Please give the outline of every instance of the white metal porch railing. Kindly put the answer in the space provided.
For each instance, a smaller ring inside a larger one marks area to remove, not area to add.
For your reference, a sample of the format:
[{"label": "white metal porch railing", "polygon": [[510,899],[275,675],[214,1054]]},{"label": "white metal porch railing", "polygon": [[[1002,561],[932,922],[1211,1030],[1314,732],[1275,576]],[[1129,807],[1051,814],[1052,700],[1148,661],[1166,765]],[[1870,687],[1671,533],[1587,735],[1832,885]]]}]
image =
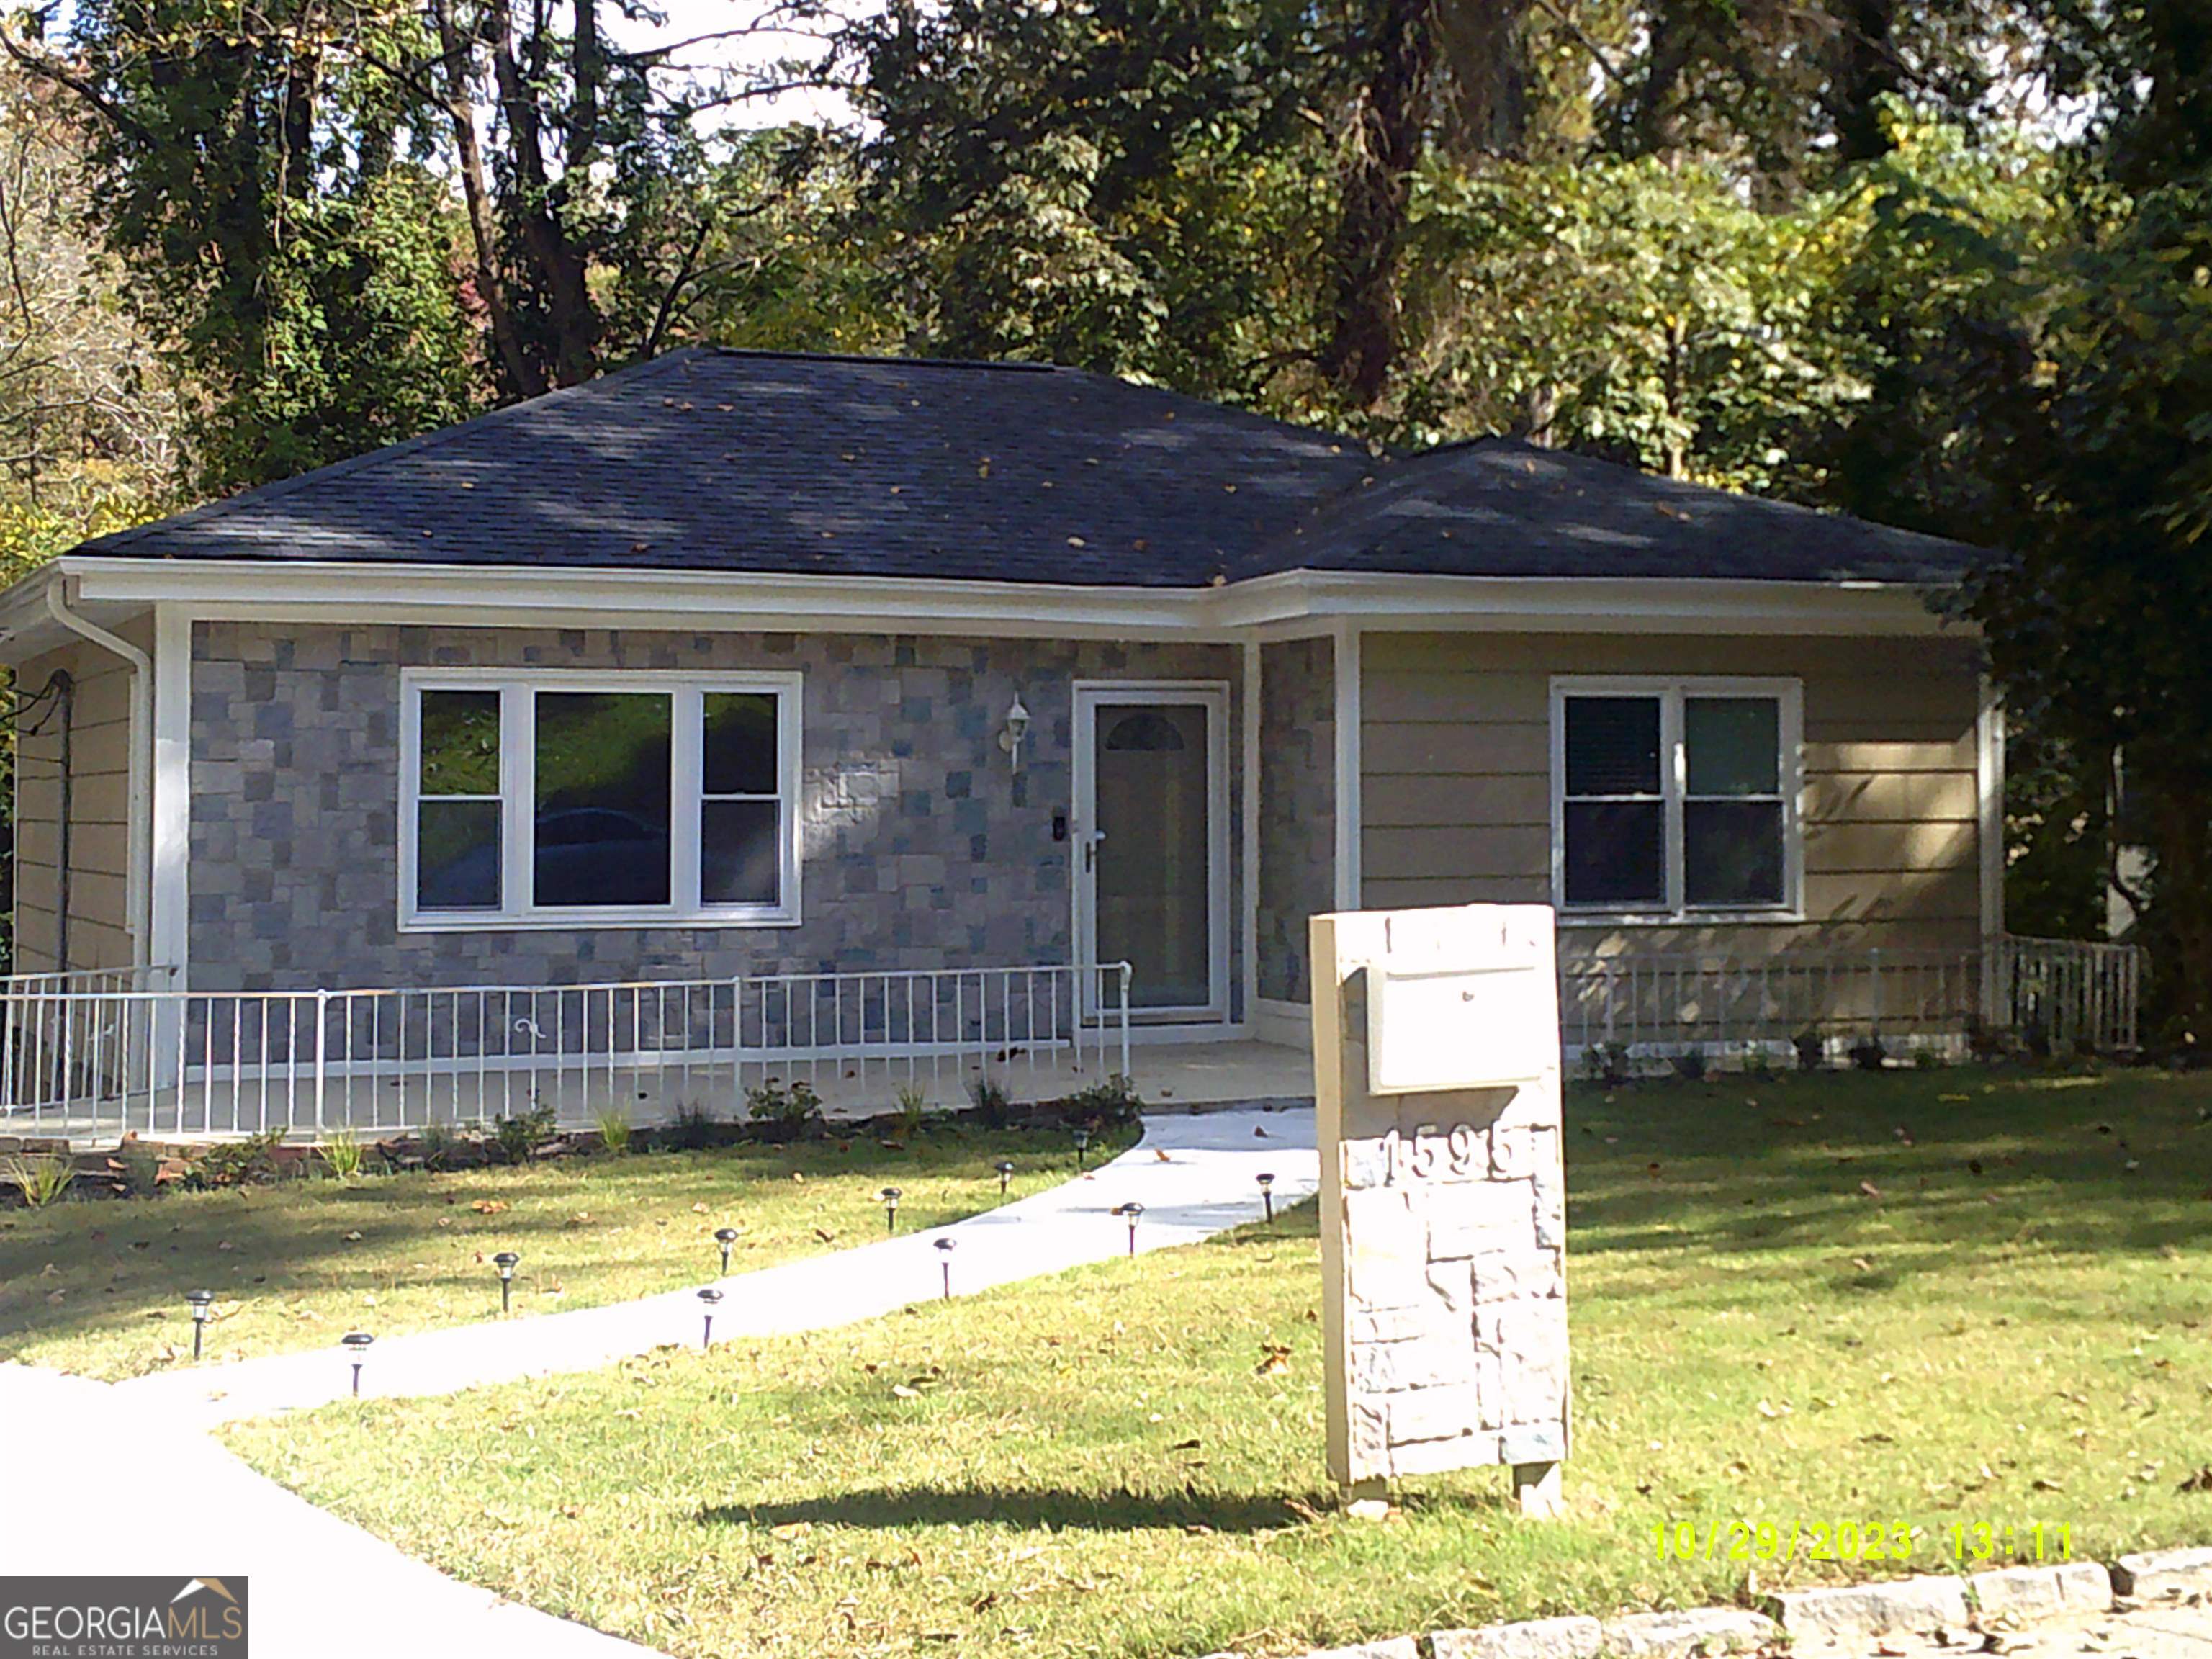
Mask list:
[{"label": "white metal porch railing", "polygon": [[1870,950],[1753,956],[1674,951],[1613,955],[1563,954],[1559,962],[1563,1042],[1571,1056],[1613,1046],[1655,1058],[1700,1050],[1715,1058],[1756,1050],[1786,1054],[1800,1037],[1814,1038],[1832,1058],[1871,1036],[1896,1054],[1921,1045],[1952,1057],[1964,1052],[1977,1028],[2066,1052],[2081,1046],[2109,1054],[2130,1052],[2138,1046],[2142,952],[2130,945],[2002,936],[1981,950],[1942,953]]},{"label": "white metal porch railing", "polygon": [[548,1105],[568,1124],[587,1124],[606,1111],[649,1121],[689,1109],[741,1119],[749,1087],[804,1081],[828,1103],[884,1108],[903,1085],[936,1104],[957,1103],[975,1079],[988,1075],[1026,1099],[1066,1092],[1128,1069],[1130,968],[1117,963],[762,976],[561,987],[468,987],[250,993],[0,987],[0,1120],[9,1131],[102,1139],[128,1131],[184,1138],[287,1130],[386,1132],[439,1121],[484,1123]]}]

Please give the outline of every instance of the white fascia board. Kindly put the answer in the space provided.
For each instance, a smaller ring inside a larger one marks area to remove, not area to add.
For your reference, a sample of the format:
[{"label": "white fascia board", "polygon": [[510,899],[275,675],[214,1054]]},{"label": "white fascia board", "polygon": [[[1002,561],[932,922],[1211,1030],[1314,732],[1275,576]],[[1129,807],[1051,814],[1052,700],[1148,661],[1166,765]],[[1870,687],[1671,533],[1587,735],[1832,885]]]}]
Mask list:
[{"label": "white fascia board", "polygon": [[[1227,640],[1285,638],[1332,632],[1339,621],[1370,631],[1635,632],[1930,636],[1972,631],[1932,611],[1921,588],[1893,585],[1630,579],[1519,579],[1292,571],[1208,589],[1115,588],[1048,584],[649,570],[307,562],[179,561],[75,556],[53,565],[77,580],[81,604],[134,611],[157,603],[185,603],[202,619],[311,623],[340,613],[348,623],[468,626],[617,626],[684,629],[952,633],[1002,636]],[[37,575],[0,599],[0,657],[24,655],[7,619],[29,616],[22,591]]]},{"label": "white fascia board", "polygon": [[1069,633],[1193,635],[1202,626],[1187,591],[967,581],[635,569],[298,562],[185,562],[81,557],[67,562],[89,600],[131,605],[182,599],[203,619],[309,621],[339,607],[352,622],[466,626],[577,625],[580,617],[630,627],[792,631],[866,627],[878,631],[1019,633],[1056,636]]},{"label": "white fascia board", "polygon": [[1926,588],[1870,582],[1816,583],[1689,579],[1458,577],[1416,574],[1293,571],[1251,580],[1208,592],[1219,627],[1257,629],[1268,638],[1323,631],[1304,625],[1319,619],[1357,621],[1364,631],[1683,632],[1932,635],[1973,630],[1931,610]]}]

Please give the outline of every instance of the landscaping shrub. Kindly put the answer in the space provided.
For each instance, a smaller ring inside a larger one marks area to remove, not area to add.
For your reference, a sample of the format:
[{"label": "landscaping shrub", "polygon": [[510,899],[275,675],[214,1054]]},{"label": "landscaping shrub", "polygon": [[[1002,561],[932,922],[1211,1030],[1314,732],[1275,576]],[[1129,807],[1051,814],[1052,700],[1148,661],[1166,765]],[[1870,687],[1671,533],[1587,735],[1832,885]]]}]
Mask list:
[{"label": "landscaping shrub", "polygon": [[1850,1055],[1854,1066],[1862,1071],[1878,1072],[1884,1069],[1887,1058],[1887,1051],[1878,1036],[1870,1035],[1856,1040],[1850,1048]]},{"label": "landscaping shrub", "polygon": [[449,1167],[460,1144],[460,1138],[451,1126],[433,1121],[425,1123],[418,1133],[417,1140],[424,1168],[430,1170],[440,1170]]},{"label": "landscaping shrub", "polygon": [[1798,1032],[1791,1040],[1798,1069],[1805,1073],[1816,1073],[1824,1068],[1826,1057],[1826,1039],[1817,1029],[1808,1027]]},{"label": "landscaping shrub", "polygon": [[0,1169],[0,1177],[16,1188],[27,1206],[39,1208],[58,1200],[71,1186],[76,1173],[73,1162],[66,1156],[57,1152],[13,1156]]},{"label": "landscaping shrub", "polygon": [[1616,1042],[1588,1044],[1583,1055],[1585,1069],[1591,1081],[1607,1087],[1619,1087],[1629,1082],[1632,1073],[1632,1054],[1628,1045]]},{"label": "landscaping shrub", "polygon": [[1009,1126],[1012,1100],[1003,1081],[986,1073],[969,1082],[968,1089],[971,1102],[984,1125],[991,1129],[1002,1129]]},{"label": "landscaping shrub", "polygon": [[629,1152],[632,1136],[631,1126],[625,1114],[619,1109],[611,1109],[597,1115],[596,1125],[602,1147],[608,1153],[618,1156]]},{"label": "landscaping shrub", "polygon": [[787,1085],[774,1078],[747,1091],[747,1115],[756,1137],[774,1140],[797,1139],[809,1129],[819,1117],[821,1101],[811,1085],[803,1080],[795,1080]]},{"label": "landscaping shrub", "polygon": [[520,1164],[534,1160],[538,1147],[557,1132],[557,1112],[551,1104],[540,1103],[525,1112],[500,1118],[495,1126],[495,1139],[505,1161],[510,1164]]},{"label": "landscaping shrub", "polygon": [[1693,1047],[1675,1054],[1672,1058],[1673,1067],[1678,1077],[1687,1082],[1702,1082],[1707,1074],[1708,1064],[1707,1057],[1701,1048]]},{"label": "landscaping shrub", "polygon": [[685,1103],[678,1104],[668,1133],[670,1143],[678,1150],[695,1152],[703,1151],[721,1143],[721,1122],[707,1105],[697,1103]]},{"label": "landscaping shrub", "polygon": [[1141,1114],[1145,1102],[1127,1077],[1117,1073],[1065,1097],[1060,1103],[1063,1115],[1068,1118],[1101,1125],[1117,1125],[1134,1122]]},{"label": "landscaping shrub", "polygon": [[218,1144],[202,1150],[187,1165],[184,1183],[194,1190],[222,1189],[274,1182],[281,1173],[275,1153],[286,1135],[286,1129],[277,1127],[235,1142]]}]

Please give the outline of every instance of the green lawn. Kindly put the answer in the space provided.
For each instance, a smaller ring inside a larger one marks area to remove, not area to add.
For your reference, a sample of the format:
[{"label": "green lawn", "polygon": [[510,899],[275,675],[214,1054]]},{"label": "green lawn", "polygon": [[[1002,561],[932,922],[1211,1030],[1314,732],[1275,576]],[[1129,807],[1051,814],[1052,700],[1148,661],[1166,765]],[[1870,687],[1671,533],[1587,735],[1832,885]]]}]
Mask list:
[{"label": "green lawn", "polygon": [[[902,1227],[941,1225],[1000,1203],[995,1163],[1013,1161],[1012,1198],[1044,1189],[1073,1173],[1072,1144],[1060,1133],[989,1134],[935,1126],[895,1151],[871,1138],[701,1152],[567,1158],[531,1166],[285,1183],[135,1200],[76,1200],[0,1212],[0,1357],[114,1379],[191,1361],[187,1291],[207,1287],[219,1297],[207,1340],[210,1362],[325,1346],[356,1327],[389,1335],[498,1316],[495,1252],[519,1251],[514,1316],[600,1304],[704,1282],[720,1273],[716,1228],[738,1227],[733,1272],[865,1242],[884,1231],[879,1188],[900,1186]],[[1112,1156],[1131,1136],[1103,1136],[1092,1156]]]},{"label": "green lawn", "polygon": [[2212,1538],[2212,1491],[2182,1487],[2212,1456],[2212,1078],[2036,1079],[1957,1071],[1644,1086],[1569,1102],[1577,1437],[1563,1523],[1520,1522],[1495,1471],[1419,1483],[1384,1522],[1340,1516],[1322,1477],[1317,1255],[1310,1208],[1203,1247],[1101,1267],[846,1330],[700,1354],[669,1350],[604,1373],[485,1389],[451,1399],[343,1406],[233,1431],[232,1443],[265,1472],[447,1570],[536,1605],[685,1655],[1191,1656],[1224,1648],[1271,1654],[1468,1622],[1733,1600],[1747,1588],[1744,1564],[1655,1560],[1652,1528],[1674,1522],[1907,1522],[1922,1529],[1912,1563],[1759,1565],[1757,1585],[1944,1569],[1953,1523],[2065,1523],[2077,1556]]}]

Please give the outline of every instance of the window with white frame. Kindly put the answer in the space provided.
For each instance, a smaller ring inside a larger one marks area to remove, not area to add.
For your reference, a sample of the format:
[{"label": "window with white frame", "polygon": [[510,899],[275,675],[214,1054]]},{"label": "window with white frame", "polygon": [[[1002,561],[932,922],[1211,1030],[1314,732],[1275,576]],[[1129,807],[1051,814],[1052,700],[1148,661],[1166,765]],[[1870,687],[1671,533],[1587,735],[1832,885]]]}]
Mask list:
[{"label": "window with white frame", "polygon": [[546,671],[484,673],[415,670],[404,677],[401,902],[403,921],[427,927],[638,922],[780,923],[797,921],[800,677],[795,674],[645,675]]},{"label": "window with white frame", "polygon": [[1668,917],[1716,913],[1795,910],[1798,901],[1797,779],[1802,700],[1794,680],[1555,680],[1553,693],[1554,887],[1563,910]]}]

